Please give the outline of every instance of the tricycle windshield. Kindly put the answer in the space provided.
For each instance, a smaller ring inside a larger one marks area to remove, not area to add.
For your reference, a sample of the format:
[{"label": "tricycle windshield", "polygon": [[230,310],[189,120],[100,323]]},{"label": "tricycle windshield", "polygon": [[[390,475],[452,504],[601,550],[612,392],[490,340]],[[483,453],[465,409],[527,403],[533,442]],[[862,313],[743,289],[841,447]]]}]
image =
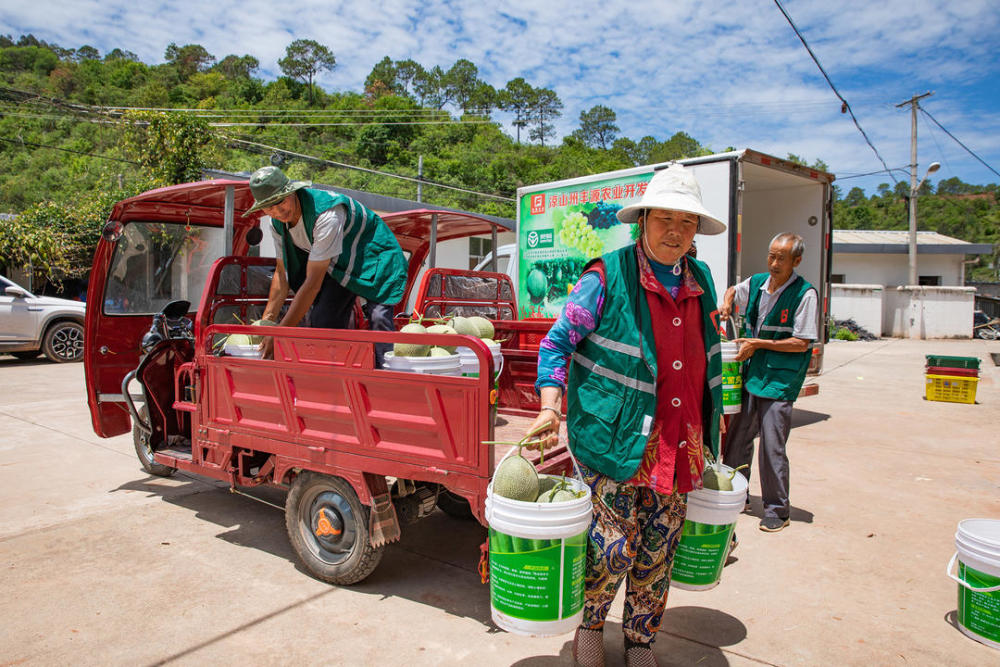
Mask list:
[{"label": "tricycle windshield", "polygon": [[198,307],[207,276],[214,261],[224,254],[225,233],[222,228],[193,226],[155,222],[131,222],[125,226],[114,248],[105,292],[104,313],[110,316],[119,315],[152,314],[160,311],[167,303],[177,300],[188,300],[195,311]]}]

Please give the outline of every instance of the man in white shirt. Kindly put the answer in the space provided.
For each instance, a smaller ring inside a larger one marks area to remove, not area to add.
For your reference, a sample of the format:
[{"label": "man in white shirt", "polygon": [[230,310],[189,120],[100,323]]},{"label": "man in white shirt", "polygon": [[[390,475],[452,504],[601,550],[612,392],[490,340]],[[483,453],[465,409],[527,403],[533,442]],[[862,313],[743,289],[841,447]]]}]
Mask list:
[{"label": "man in white shirt", "polygon": [[724,462],[731,467],[748,466],[742,473],[750,480],[754,436],[760,435],[759,463],[764,511],[759,528],[766,532],[777,532],[788,525],[790,512],[789,491],[789,463],[785,447],[791,426],[792,405],[800,390],[810,361],[810,343],[817,338],[817,293],[813,287],[794,271],[802,259],[804,244],[800,236],[789,232],[776,235],[768,248],[768,273],[756,274],[726,291],[718,312],[723,321],[736,311],[744,317],[742,337],[735,341],[739,346],[737,361],[744,361],[744,390],[742,411],[732,417],[727,434]]},{"label": "man in white shirt", "polygon": [[[278,326],[297,326],[301,323],[320,328],[353,328],[355,297],[365,298],[365,312],[372,330],[394,331],[393,306],[401,301],[405,289],[408,269],[405,257],[395,236],[378,215],[350,197],[310,187],[308,182],[291,180],[277,167],[263,167],[251,175],[250,188],[256,203],[246,213],[259,210],[271,217],[278,260],[263,318],[278,321]],[[375,366],[381,367],[383,354],[391,345],[376,344]],[[266,338],[262,345],[264,357],[273,355],[273,338]],[[278,317],[290,290],[296,293],[280,322]]]}]

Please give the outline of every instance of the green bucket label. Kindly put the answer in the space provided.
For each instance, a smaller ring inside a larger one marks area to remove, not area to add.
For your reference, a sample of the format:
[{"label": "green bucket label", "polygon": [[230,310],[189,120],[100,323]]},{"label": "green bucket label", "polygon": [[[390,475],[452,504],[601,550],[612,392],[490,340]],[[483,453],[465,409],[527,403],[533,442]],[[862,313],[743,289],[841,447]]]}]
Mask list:
[{"label": "green bucket label", "polygon": [[722,364],[722,384],[738,388],[742,388],[743,380],[740,369],[741,363],[739,362],[727,362]]},{"label": "green bucket label", "polygon": [[723,384],[722,397],[724,407],[725,406],[739,406],[742,402],[742,388],[740,387],[730,389],[730,388]]},{"label": "green bucket label", "polygon": [[722,526],[685,521],[680,541],[674,557],[671,577],[672,581],[694,586],[708,586],[714,584],[721,575],[732,533],[735,527],[735,523]]},{"label": "green bucket label", "polygon": [[[1000,643],[1000,591],[987,592],[973,592],[962,586],[958,587],[958,623],[976,634],[993,642]],[[987,588],[1000,585],[1000,577],[990,575],[969,567],[959,561],[959,578],[974,588]]]},{"label": "green bucket label", "polygon": [[[584,598],[584,577],[587,537],[586,531],[574,537],[562,539],[530,539],[511,536],[497,531],[491,527],[489,531],[490,547],[490,581],[491,601],[494,608],[511,617],[532,621],[554,621],[572,616],[582,609]],[[560,615],[560,600],[563,606]]]}]

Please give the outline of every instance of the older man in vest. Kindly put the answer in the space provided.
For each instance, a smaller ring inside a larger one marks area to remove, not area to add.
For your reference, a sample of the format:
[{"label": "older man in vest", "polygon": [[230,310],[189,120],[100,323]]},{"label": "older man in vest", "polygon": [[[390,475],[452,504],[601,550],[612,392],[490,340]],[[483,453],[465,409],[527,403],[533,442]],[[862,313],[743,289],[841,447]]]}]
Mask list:
[{"label": "older man in vest", "polygon": [[[335,328],[354,328],[354,300],[359,296],[366,300],[364,309],[372,330],[394,331],[392,307],[402,299],[406,285],[407,269],[405,257],[395,236],[378,215],[350,197],[310,187],[310,182],[290,180],[278,167],[268,166],[258,170],[250,177],[250,188],[256,202],[247,213],[259,210],[271,217],[273,237],[277,251],[277,267],[273,277],[264,318],[277,321],[279,326],[297,326],[304,321],[310,327]],[[390,345],[376,345],[376,367],[381,367],[383,355]],[[284,316],[277,320],[291,288],[295,295]],[[264,357],[271,357],[274,339],[267,338],[263,344]]]},{"label": "older man in vest", "polygon": [[743,337],[736,340],[739,347],[737,361],[745,361],[743,409],[733,417],[728,429],[724,462],[731,467],[748,466],[743,472],[749,481],[755,436],[760,435],[759,463],[764,514],[758,528],[766,532],[777,532],[788,525],[790,512],[789,491],[789,463],[785,447],[791,426],[792,406],[803,383],[810,360],[810,342],[817,339],[817,294],[815,288],[793,271],[801,263],[804,246],[802,237],[791,233],[782,233],[774,237],[770,244],[767,258],[768,272],[754,275],[726,291],[719,312],[724,321],[735,311],[743,315]]}]

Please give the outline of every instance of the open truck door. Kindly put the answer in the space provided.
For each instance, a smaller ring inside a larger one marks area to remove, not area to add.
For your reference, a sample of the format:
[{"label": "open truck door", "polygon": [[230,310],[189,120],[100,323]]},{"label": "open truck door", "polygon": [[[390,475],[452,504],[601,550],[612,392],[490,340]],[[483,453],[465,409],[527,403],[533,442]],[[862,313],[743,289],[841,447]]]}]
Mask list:
[{"label": "open truck door", "polygon": [[192,313],[198,309],[206,279],[213,262],[226,254],[247,254],[247,233],[258,226],[259,215],[242,216],[254,202],[246,181],[205,181],[157,189],[119,202],[113,207],[94,256],[88,292],[84,357],[88,399],[95,433],[105,438],[129,432],[131,426],[122,386],[125,375],[139,364],[141,337],[149,330],[152,316],[173,300],[189,301]]}]

